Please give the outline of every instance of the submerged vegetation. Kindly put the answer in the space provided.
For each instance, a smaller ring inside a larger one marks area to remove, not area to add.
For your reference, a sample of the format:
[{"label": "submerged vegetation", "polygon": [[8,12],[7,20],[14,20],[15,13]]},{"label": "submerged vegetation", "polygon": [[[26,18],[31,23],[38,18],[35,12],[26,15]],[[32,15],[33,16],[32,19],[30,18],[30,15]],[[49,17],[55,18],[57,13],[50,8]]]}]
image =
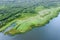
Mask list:
[{"label": "submerged vegetation", "polygon": [[45,6],[38,6],[36,7],[30,7],[26,8],[18,7],[4,7],[2,8],[1,6],[0,11],[0,30],[1,32],[5,30],[9,27],[14,23],[15,23],[15,26],[14,26],[9,30],[4,33],[6,34],[11,34],[12,35],[20,33],[24,33],[32,29],[33,28],[40,26],[42,26],[48,23],[50,20],[58,15],[60,10],[60,7],[48,8],[43,7]]}]

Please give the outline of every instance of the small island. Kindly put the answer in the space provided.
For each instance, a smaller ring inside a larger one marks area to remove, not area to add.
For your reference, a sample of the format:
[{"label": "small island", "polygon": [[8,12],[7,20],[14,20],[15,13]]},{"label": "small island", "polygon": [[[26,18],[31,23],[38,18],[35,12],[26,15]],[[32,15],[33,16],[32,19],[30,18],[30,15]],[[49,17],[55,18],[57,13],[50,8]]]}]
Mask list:
[{"label": "small island", "polygon": [[14,26],[9,30],[4,33],[6,34],[11,34],[12,35],[24,33],[29,31],[33,29],[33,28],[40,27],[44,26],[45,24],[49,23],[50,20],[58,16],[58,15],[60,11],[60,7],[56,7],[46,8],[43,6],[38,6],[34,7],[30,7],[26,8],[18,7],[19,8],[15,7],[4,7],[0,8],[0,32],[4,31],[8,28],[13,24],[15,23],[15,26]]}]

